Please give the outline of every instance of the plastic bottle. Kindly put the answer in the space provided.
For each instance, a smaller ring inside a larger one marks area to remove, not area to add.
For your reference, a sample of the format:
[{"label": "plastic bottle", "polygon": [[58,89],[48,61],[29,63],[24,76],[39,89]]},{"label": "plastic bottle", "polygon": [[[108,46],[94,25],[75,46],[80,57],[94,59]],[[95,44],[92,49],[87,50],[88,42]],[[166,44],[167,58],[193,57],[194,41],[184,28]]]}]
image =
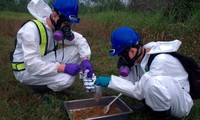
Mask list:
[{"label": "plastic bottle", "polygon": [[86,91],[87,92],[95,92],[95,87],[94,83],[96,79],[96,77],[94,73],[92,77],[93,78],[87,78],[87,74],[89,71],[90,70],[86,70],[84,73],[84,75],[81,71],[79,74],[79,79],[82,79],[83,80],[83,84]]},{"label": "plastic bottle", "polygon": [[94,73],[92,77],[93,78],[87,78],[87,73],[90,71],[85,71],[84,75],[81,71],[79,74],[79,79],[82,79],[83,80],[83,84],[86,91],[86,92],[90,93],[94,93],[94,97],[96,102],[98,102],[100,99],[102,95],[102,87],[100,86],[94,85],[94,83],[96,79],[96,77]]},{"label": "plastic bottle", "polygon": [[95,85],[95,96],[94,97],[96,102],[98,102],[100,99],[102,95],[102,87],[100,86]]}]

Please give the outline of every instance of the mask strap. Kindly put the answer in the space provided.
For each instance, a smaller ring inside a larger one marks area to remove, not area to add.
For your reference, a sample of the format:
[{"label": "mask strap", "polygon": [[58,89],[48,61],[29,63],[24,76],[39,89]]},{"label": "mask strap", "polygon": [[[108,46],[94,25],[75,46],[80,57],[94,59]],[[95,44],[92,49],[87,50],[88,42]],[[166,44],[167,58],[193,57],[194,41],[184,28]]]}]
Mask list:
[{"label": "mask strap", "polygon": [[[137,60],[142,54],[142,50],[140,46],[135,47],[137,48],[137,50],[136,54],[133,59]],[[139,51],[140,51],[140,52],[139,53]]]},{"label": "mask strap", "polygon": [[59,19],[57,21],[57,28],[60,29],[62,28],[60,28],[63,22],[67,21],[67,19],[62,16],[59,16]]},{"label": "mask strap", "polygon": [[52,24],[53,24],[55,32],[57,30],[57,26],[55,22],[52,17],[52,15],[50,15],[50,19]]},{"label": "mask strap", "polygon": [[144,53],[142,58],[144,58],[144,57],[146,53],[146,49],[144,49]]}]

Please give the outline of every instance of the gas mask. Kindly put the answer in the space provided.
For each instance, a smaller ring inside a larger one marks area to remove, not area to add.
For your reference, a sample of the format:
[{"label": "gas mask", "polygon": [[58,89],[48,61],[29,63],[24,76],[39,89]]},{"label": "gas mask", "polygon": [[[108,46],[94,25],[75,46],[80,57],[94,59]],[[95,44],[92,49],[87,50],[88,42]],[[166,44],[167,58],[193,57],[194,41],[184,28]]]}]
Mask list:
[{"label": "gas mask", "polygon": [[[58,21],[57,19],[57,23],[56,24],[52,17],[51,15],[50,18],[50,19],[52,23],[53,24],[55,29],[54,30],[54,38],[57,42],[58,41],[66,39],[70,41],[72,41],[74,39],[74,35],[72,31],[71,30],[71,23],[62,15],[60,15]],[[65,25],[61,27],[61,25],[65,22],[69,22],[69,25]]]},{"label": "gas mask", "polygon": [[127,63],[126,62],[123,57],[119,57],[117,64],[117,68],[119,69],[119,75],[123,77],[127,77],[128,76],[130,72],[130,68],[129,68]]},{"label": "gas mask", "polygon": [[131,59],[130,59],[127,51],[123,51],[123,52],[119,54],[119,58],[117,63],[117,67],[119,70],[119,72],[120,76],[127,77],[129,75],[131,68],[134,64],[134,61],[131,62]]},{"label": "gas mask", "polygon": [[137,51],[135,55],[132,59],[129,57],[129,52],[130,48],[126,49],[123,51],[118,55],[119,57],[117,64],[117,68],[119,69],[119,74],[124,77],[127,77],[129,74],[133,65],[134,65],[136,61],[142,54],[142,48],[139,46],[134,47],[137,48]]},{"label": "gas mask", "polygon": [[74,35],[72,31],[71,32],[71,27],[70,26],[66,26],[65,24],[65,26],[60,29],[61,30],[56,30],[54,33],[54,38],[56,41],[60,41],[61,40],[66,39],[70,41],[72,41],[74,39]]}]

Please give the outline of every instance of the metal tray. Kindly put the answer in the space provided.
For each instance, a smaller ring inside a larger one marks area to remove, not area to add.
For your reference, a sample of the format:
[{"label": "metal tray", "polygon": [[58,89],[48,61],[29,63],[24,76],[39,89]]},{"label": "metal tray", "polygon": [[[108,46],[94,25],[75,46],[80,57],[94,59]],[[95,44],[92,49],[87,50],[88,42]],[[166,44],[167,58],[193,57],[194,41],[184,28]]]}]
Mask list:
[{"label": "metal tray", "polygon": [[[96,102],[94,98],[84,99],[68,101],[64,101],[64,105],[66,112],[70,119],[71,120],[73,120],[73,116],[71,114],[72,110],[73,111],[89,108],[97,106],[105,106],[111,102],[116,96],[108,96],[106,97],[101,97],[100,101],[98,102]],[[123,120],[121,119],[125,120],[128,119],[128,114],[132,113],[133,112],[132,109],[130,109],[128,105],[127,105],[119,98],[114,102],[117,106],[122,112],[114,114],[106,115],[106,114],[102,116],[87,118],[84,120]]]}]

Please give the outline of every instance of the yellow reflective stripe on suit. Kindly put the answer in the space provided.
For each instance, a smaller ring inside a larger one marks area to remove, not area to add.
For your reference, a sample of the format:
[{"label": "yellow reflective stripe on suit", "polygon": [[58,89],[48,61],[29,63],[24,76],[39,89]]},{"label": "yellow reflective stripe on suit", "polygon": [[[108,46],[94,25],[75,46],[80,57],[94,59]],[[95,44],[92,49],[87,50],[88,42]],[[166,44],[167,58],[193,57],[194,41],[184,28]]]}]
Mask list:
[{"label": "yellow reflective stripe on suit", "polygon": [[[40,21],[36,20],[30,20],[33,21],[35,23],[38,29],[40,37],[40,48],[41,54],[43,57],[46,53],[47,45],[48,40],[46,39],[48,38],[47,35],[46,29],[42,23]],[[20,71],[25,70],[25,66],[23,62],[13,62],[12,65],[13,70],[16,71]]]},{"label": "yellow reflective stripe on suit", "polygon": [[14,71],[20,71],[25,70],[25,68],[24,63],[12,63],[12,67]]},{"label": "yellow reflective stripe on suit", "polygon": [[40,21],[36,20],[31,20],[34,21],[38,28],[40,36],[40,49],[43,57],[46,53],[47,41],[47,35],[46,30],[44,26]]}]

